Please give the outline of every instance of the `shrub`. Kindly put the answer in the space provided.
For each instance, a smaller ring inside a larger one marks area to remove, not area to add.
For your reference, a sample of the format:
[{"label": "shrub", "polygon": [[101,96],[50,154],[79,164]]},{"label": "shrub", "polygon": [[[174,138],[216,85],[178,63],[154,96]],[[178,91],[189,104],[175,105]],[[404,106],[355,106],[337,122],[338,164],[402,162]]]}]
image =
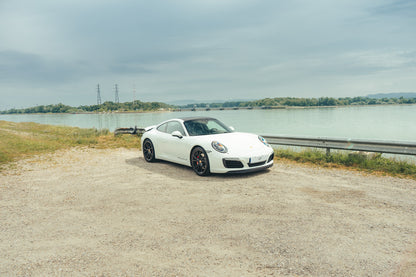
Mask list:
[{"label": "shrub", "polygon": [[371,172],[381,172],[396,176],[404,176],[416,179],[416,165],[410,162],[402,161],[384,157],[380,154],[368,155],[360,153],[350,153],[342,151],[332,151],[330,155],[326,155],[325,151],[314,149],[310,149],[298,151],[291,149],[277,149],[275,152],[275,157],[303,163],[310,163],[325,166],[343,166],[350,168]]}]

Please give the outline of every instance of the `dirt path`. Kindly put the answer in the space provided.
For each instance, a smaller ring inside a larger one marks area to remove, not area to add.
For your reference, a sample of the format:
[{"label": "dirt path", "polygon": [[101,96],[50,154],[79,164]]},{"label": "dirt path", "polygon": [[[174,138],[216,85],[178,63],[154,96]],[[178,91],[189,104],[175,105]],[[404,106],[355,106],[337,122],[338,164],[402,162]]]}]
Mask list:
[{"label": "dirt path", "polygon": [[149,165],[136,150],[110,150],[76,149],[19,162],[18,167],[0,175],[0,276],[60,275],[107,276],[261,276],[271,275],[344,276],[408,276],[416,274],[416,181],[386,177],[365,176],[359,173],[340,170],[331,170],[278,163],[269,171],[247,175],[198,177],[188,168],[164,162]]}]

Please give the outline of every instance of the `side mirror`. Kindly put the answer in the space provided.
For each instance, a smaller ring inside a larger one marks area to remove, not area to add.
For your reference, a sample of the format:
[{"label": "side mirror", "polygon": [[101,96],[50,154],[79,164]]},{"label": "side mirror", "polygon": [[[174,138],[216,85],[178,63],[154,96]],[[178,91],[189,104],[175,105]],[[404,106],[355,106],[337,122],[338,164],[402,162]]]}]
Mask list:
[{"label": "side mirror", "polygon": [[229,129],[234,132],[235,130],[235,128],[231,126],[230,125]]},{"label": "side mirror", "polygon": [[178,131],[173,131],[171,134],[172,136],[180,138],[180,139],[183,138],[182,134]]}]

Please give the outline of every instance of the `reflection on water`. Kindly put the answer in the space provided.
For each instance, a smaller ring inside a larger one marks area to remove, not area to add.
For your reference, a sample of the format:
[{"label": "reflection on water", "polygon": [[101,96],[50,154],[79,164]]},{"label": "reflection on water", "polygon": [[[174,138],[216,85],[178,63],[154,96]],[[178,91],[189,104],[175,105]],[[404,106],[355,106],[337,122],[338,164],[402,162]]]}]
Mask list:
[{"label": "reflection on water", "polygon": [[97,127],[98,125],[97,129],[103,129],[103,123],[102,125],[103,117],[99,114],[98,114],[96,115],[95,115],[97,123],[98,121]]}]

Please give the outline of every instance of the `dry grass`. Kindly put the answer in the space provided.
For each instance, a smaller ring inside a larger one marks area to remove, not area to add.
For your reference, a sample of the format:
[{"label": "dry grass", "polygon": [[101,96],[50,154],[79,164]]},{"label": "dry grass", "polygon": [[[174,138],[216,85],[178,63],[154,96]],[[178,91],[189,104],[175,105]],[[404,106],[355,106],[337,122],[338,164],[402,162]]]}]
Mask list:
[{"label": "dry grass", "polygon": [[293,161],[298,163],[311,164],[329,168],[340,168],[352,170],[356,170],[377,175],[387,175],[396,177],[416,179],[416,165],[405,161],[397,160],[384,157],[380,154],[369,157],[364,155],[333,151],[328,157],[324,151],[314,150],[304,150],[299,152],[291,149],[280,149],[275,151],[275,157],[287,161]]},{"label": "dry grass", "polygon": [[138,148],[140,144],[137,136],[116,136],[107,130],[85,129],[73,127],[46,125],[34,123],[20,123],[0,121],[0,166],[19,159],[43,153],[50,153],[57,150],[80,146],[84,146],[96,148],[116,148],[120,147],[129,148]]}]

